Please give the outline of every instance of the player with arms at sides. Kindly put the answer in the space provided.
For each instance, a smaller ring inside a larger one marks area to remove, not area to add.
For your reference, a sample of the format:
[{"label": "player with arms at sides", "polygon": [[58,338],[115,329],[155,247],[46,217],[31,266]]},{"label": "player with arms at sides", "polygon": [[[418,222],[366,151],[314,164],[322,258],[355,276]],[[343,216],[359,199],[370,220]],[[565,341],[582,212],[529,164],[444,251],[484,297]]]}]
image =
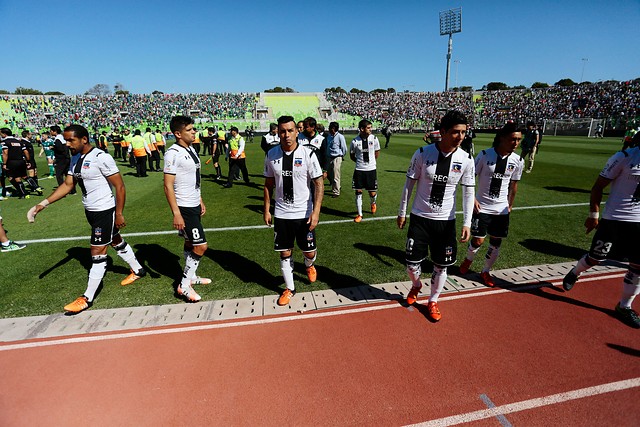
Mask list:
[{"label": "player with arms at sides", "polygon": [[[64,307],[67,313],[78,313],[92,306],[98,288],[104,277],[107,266],[107,247],[112,246],[120,257],[130,266],[131,274],[120,283],[124,286],[129,285],[147,274],[138,261],[131,247],[121,236],[119,230],[127,226],[123,214],[126,196],[124,183],[113,158],[107,153],[92,146],[89,142],[89,135],[87,129],[79,125],[70,125],[63,130],[63,137],[76,161],[71,163],[68,174],[62,184],[48,197],[29,210],[27,217],[30,222],[34,222],[37,214],[51,204],[63,198],[73,190],[76,184],[80,187],[86,217],[92,229],[90,250],[92,259],[92,265],[89,271],[88,285],[83,295]],[[115,198],[112,192],[112,186],[115,191]]]},{"label": "player with arms at sides", "polygon": [[352,181],[352,187],[355,191],[357,215],[353,221],[359,224],[362,220],[363,214],[362,206],[363,190],[367,190],[370,197],[370,203],[371,213],[375,214],[377,210],[377,175],[376,164],[380,150],[380,145],[376,136],[372,134],[372,123],[364,119],[359,122],[359,133],[357,137],[353,139],[350,145],[350,159],[356,163]]},{"label": "player with arms at sides", "polygon": [[[278,120],[278,132],[281,143],[267,152],[264,162],[264,221],[269,227],[273,224],[275,236],[273,249],[280,253],[281,270],[286,287],[276,303],[281,306],[287,305],[295,293],[293,270],[294,265],[292,253],[295,241],[304,254],[304,261],[309,281],[314,283],[318,277],[314,264],[317,252],[315,229],[318,223],[323,195],[323,173],[317,158],[309,147],[301,145],[293,116],[281,116]],[[275,210],[273,219],[270,211],[273,190],[275,189]],[[314,189],[314,194],[311,193],[310,187]]]},{"label": "player with arms at sides", "polygon": [[40,158],[44,154],[47,160],[49,171],[49,175],[47,178],[55,178],[54,159],[54,153],[53,149],[55,144],[53,139],[48,132],[45,134],[43,134],[42,142],[42,146],[41,150],[39,154]]},{"label": "player with arms at sides", "polygon": [[198,284],[208,284],[212,281],[207,278],[198,277],[196,273],[201,259],[208,247],[200,217],[206,213],[206,208],[201,196],[201,164],[198,156],[192,145],[195,140],[196,131],[193,126],[194,122],[192,118],[185,116],[176,116],[171,119],[170,128],[177,141],[166,151],[164,158],[164,191],[173,216],[173,226],[184,238],[184,251],[185,265],[181,281],[176,290],[177,294],[189,302],[196,302],[201,300],[200,296],[191,286]]},{"label": "player with arms at sides", "polygon": [[517,191],[518,182],[521,178],[524,166],[524,160],[515,152],[523,135],[514,122],[507,122],[497,133],[494,139],[492,148],[482,150],[475,158],[475,171],[478,183],[473,215],[471,225],[471,232],[472,238],[469,244],[466,257],[460,267],[460,274],[468,274],[469,268],[488,234],[490,235],[489,245],[481,275],[482,280],[486,286],[495,287],[494,282],[489,272],[498,257],[502,239],[507,237],[509,226],[510,214]]},{"label": "player with arms at sides", "polygon": [[463,187],[463,223],[460,241],[467,242],[470,238],[470,228],[474,202],[474,162],[469,154],[460,148],[466,132],[468,122],[466,116],[459,111],[451,110],[443,117],[440,126],[442,141],[418,149],[412,157],[401,199],[396,225],[401,229],[405,227],[407,206],[416,183],[417,188],[412,207],[406,246],[406,259],[407,271],[413,285],[407,296],[407,304],[415,303],[422,284],[420,280],[422,261],[427,257],[429,250],[434,267],[431,283],[431,292],[427,307],[429,318],[436,323],[442,318],[437,302],[440,294],[446,282],[447,267],[455,264],[457,252],[455,210],[455,202],[458,183]]},{"label": "player with arms at sides", "polygon": [[[640,291],[640,250],[638,246],[640,238],[640,132],[632,139],[631,148],[618,152],[609,159],[592,187],[590,199],[590,213],[585,221],[586,233],[596,229],[589,252],[583,256],[564,278],[562,287],[567,291],[571,290],[582,273],[588,269],[608,259],[622,260],[627,257],[629,264],[628,271],[623,280],[621,297],[615,308],[615,314],[621,321],[634,328],[640,328],[640,318],[636,311],[632,309],[632,303]],[[600,219],[600,206],[604,189],[611,183],[610,193],[605,205],[604,213]]]}]

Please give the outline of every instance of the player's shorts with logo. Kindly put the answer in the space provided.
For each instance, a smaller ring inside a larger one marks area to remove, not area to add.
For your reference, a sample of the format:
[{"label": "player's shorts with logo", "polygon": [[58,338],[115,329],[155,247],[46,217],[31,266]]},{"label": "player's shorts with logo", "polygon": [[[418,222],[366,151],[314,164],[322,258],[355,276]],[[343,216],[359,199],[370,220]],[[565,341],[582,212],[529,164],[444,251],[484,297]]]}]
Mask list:
[{"label": "player's shorts with logo", "polygon": [[207,243],[204,230],[201,221],[201,206],[191,207],[185,207],[179,206],[179,209],[185,224],[184,230],[179,234],[182,236],[194,246],[201,245]]},{"label": "player's shorts with logo", "polygon": [[630,263],[640,264],[640,223],[614,220],[601,219],[596,232],[593,238],[589,254],[591,258],[601,261],[608,259],[623,261],[626,257]]},{"label": "player's shorts with logo", "polygon": [[352,186],[353,189],[358,190],[377,191],[378,186],[377,183],[377,171],[375,170],[367,171],[355,170],[353,175]]},{"label": "player's shorts with logo", "polygon": [[424,218],[411,213],[406,246],[406,261],[409,263],[419,263],[428,257],[429,250],[431,253],[431,261],[435,264],[442,266],[448,266],[456,263],[457,247],[455,220],[435,220]]},{"label": "player's shorts with logo", "polygon": [[472,217],[471,227],[470,229],[472,237],[484,238],[487,234],[493,237],[500,238],[506,238],[508,234],[510,215],[508,214],[499,215],[483,213],[474,213]]},{"label": "player's shorts with logo", "polygon": [[289,250],[294,247],[294,242],[296,242],[298,247],[304,252],[312,252],[316,250],[316,241],[315,230],[309,230],[308,218],[298,219],[283,219],[275,217],[274,222],[274,250],[280,252]]},{"label": "player's shorts with logo", "polygon": [[115,208],[111,208],[103,211],[89,211],[85,210],[85,215],[92,229],[91,236],[91,246],[105,246],[110,244],[114,238],[119,232],[115,226]]}]

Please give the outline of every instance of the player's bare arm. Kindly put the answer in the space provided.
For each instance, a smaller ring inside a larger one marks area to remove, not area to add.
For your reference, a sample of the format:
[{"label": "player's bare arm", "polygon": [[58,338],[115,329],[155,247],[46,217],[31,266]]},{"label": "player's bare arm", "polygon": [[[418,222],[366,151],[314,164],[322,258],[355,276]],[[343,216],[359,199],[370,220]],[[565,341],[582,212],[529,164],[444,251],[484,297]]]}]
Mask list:
[{"label": "player's bare arm", "polygon": [[173,228],[179,230],[183,230],[185,226],[184,219],[183,219],[177,204],[174,188],[175,179],[175,175],[168,174],[164,174],[164,191],[171,210],[173,215]]},{"label": "player's bare arm", "polygon": [[314,204],[312,213],[308,221],[310,225],[309,229],[312,230],[318,225],[319,219],[324,190],[323,178],[320,177],[313,180],[314,186]]},{"label": "player's bare arm", "polygon": [[124,228],[126,224],[123,214],[124,206],[125,206],[126,194],[125,186],[122,177],[119,173],[117,173],[106,178],[108,181],[115,190],[115,199],[116,203],[115,212],[115,224],[118,229]]},{"label": "player's bare arm", "polygon": [[266,177],[264,187],[264,197],[263,214],[263,218],[266,225],[271,226],[272,224],[272,219],[270,211],[271,199],[272,193],[275,183],[275,179],[271,177]]},{"label": "player's bare arm", "polygon": [[603,190],[608,186],[611,180],[603,177],[599,175],[591,190],[590,203],[590,214],[585,221],[584,226],[585,224],[586,232],[587,234],[598,227],[599,221],[600,204],[601,204],[603,194]]}]

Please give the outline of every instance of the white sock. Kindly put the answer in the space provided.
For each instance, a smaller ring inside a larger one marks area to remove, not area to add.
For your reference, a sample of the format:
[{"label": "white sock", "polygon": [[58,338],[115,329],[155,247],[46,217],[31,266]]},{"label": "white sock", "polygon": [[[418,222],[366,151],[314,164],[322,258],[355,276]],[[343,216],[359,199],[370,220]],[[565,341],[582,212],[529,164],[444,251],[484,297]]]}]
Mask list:
[{"label": "white sock", "polygon": [[431,280],[431,294],[428,302],[437,302],[438,298],[444,287],[446,283],[447,273],[447,267],[441,267],[434,265],[434,268]]},{"label": "white sock", "polygon": [[420,280],[421,272],[421,267],[420,263],[412,263],[407,265],[406,270],[412,283],[412,288],[419,288],[423,285]]},{"label": "white sock", "polygon": [[640,272],[633,271],[630,269],[625,276],[623,282],[623,289],[622,296],[620,300],[620,306],[624,308],[631,308],[632,303],[635,298],[640,292]]},{"label": "white sock", "polygon": [[313,265],[317,257],[317,252],[315,252],[313,258],[307,258],[305,255],[304,258],[305,267],[307,267],[307,268]]},{"label": "white sock", "polygon": [[118,248],[122,246],[122,244],[117,246],[116,249],[117,253],[120,258],[128,264],[133,272],[138,272],[142,267],[138,261],[130,245],[123,241],[124,245],[125,246],[121,249]]},{"label": "white sock", "polygon": [[98,288],[105,274],[107,266],[107,255],[100,255],[96,256],[92,256],[92,265],[89,272],[89,276],[88,281],[87,288],[84,294],[87,298],[89,302],[92,302],[94,298]]},{"label": "white sock", "polygon": [[468,247],[467,252],[466,259],[473,261],[478,252],[480,248],[480,245],[479,247],[475,247],[470,243]]},{"label": "white sock", "polygon": [[191,285],[191,280],[196,276],[196,272],[201,258],[201,256],[191,252],[188,256],[185,263],[185,267],[183,271],[183,276],[180,286],[184,289],[188,289]]},{"label": "white sock", "polygon": [[573,268],[572,271],[578,276],[583,272],[592,267],[589,263],[588,265],[587,259],[588,255],[584,255]]},{"label": "white sock", "polygon": [[362,216],[362,193],[358,193],[360,194],[356,194],[356,202],[357,212],[359,216]]},{"label": "white sock", "polygon": [[293,276],[293,259],[290,255],[289,257],[284,258],[280,258],[281,270],[286,287],[292,291],[296,290],[295,289],[294,281]]},{"label": "white sock", "polygon": [[498,246],[490,245],[489,245],[483,269],[482,271],[485,272],[489,272],[491,268],[494,264],[498,257],[500,249]]}]

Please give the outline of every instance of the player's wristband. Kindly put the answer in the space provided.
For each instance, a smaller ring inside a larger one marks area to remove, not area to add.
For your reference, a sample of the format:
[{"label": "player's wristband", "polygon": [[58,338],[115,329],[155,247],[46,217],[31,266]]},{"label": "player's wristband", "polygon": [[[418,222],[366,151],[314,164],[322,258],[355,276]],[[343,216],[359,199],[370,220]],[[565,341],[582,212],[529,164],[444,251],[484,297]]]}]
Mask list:
[{"label": "player's wristband", "polygon": [[43,206],[41,207],[46,208],[50,203],[46,198],[45,199],[38,203],[38,205]]},{"label": "player's wristband", "polygon": [[599,212],[590,212],[588,217],[592,219],[599,219]]}]

